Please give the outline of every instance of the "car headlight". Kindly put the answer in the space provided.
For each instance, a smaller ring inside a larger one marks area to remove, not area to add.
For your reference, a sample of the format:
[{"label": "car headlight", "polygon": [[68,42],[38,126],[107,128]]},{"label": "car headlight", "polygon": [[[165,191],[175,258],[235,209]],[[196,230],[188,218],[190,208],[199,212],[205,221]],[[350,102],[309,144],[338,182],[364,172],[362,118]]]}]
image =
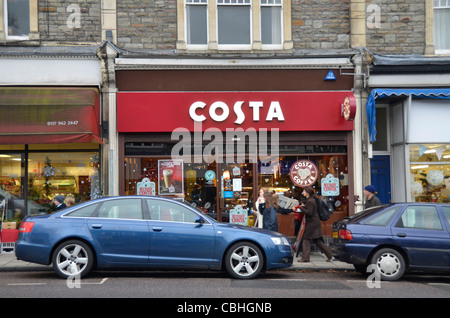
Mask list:
[{"label": "car headlight", "polygon": [[275,245],[289,245],[289,244],[288,240],[284,237],[271,237],[271,239]]}]

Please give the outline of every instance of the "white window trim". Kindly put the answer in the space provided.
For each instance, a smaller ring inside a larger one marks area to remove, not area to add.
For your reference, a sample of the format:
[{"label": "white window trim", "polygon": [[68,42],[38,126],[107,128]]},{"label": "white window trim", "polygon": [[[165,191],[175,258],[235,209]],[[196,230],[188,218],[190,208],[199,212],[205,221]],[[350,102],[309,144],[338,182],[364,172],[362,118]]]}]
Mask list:
[{"label": "white window trim", "polygon": [[[204,3],[189,3],[188,5],[187,1],[183,0],[184,15],[184,19],[183,24],[184,26],[184,31],[186,46],[187,47],[191,50],[207,50],[208,48],[208,43],[203,45],[199,44],[188,44],[187,41],[187,36],[188,32],[187,25],[184,21],[187,21],[187,12],[186,7],[189,5],[206,5],[207,10],[208,12],[209,10],[209,1],[206,1],[206,4]],[[208,26],[207,31],[207,39],[209,39],[209,33],[210,31]],[[206,17],[207,19],[207,25],[209,25],[209,15],[208,13]]]},{"label": "white window trim", "polygon": [[[263,4],[261,0],[261,5],[259,6],[264,7],[264,6],[269,7],[281,7],[281,31],[280,29],[281,35],[281,44],[262,44],[262,49],[265,50],[282,50],[283,48],[285,35],[284,32],[285,25],[284,27],[284,4],[282,0],[280,4]],[[261,22],[261,14],[259,18]]]},{"label": "white window trim", "polygon": [[[450,0],[447,0],[447,6],[442,7],[439,3],[439,6],[437,7],[435,7],[433,1],[433,13],[435,10],[446,9],[450,10]],[[450,55],[450,48],[448,49],[441,50],[435,49],[435,54],[438,55]],[[434,12],[433,15],[434,17]]]},{"label": "white window trim", "polygon": [[28,35],[22,36],[12,36],[8,35],[7,14],[7,4],[6,0],[0,0],[0,40],[13,41],[18,41],[39,40],[38,21],[38,0],[29,0],[29,15],[30,30]]},{"label": "white window trim", "polygon": [[3,27],[6,41],[7,40],[27,40],[29,39],[29,35],[16,36],[12,36],[8,35],[8,18],[7,11],[8,13],[7,6],[7,0],[3,0]]},{"label": "white window trim", "polygon": [[254,41],[253,36],[253,27],[254,29],[253,18],[254,14],[253,13],[253,2],[255,1],[250,1],[250,3],[228,3],[220,4],[216,0],[215,7],[216,12],[218,12],[218,7],[221,6],[249,6],[250,8],[250,43],[248,44],[222,44],[218,43],[218,14],[216,14],[216,34],[217,44],[218,50],[250,50],[252,49],[252,45]]}]

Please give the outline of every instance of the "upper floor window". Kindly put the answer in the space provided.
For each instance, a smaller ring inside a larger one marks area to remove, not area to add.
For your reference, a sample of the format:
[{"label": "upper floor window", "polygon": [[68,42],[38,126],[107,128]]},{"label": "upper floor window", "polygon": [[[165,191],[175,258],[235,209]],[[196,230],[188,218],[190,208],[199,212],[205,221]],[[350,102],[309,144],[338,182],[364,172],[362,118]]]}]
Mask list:
[{"label": "upper floor window", "polygon": [[290,0],[178,0],[178,36],[177,47],[181,49],[196,50],[260,50],[264,49],[279,50],[292,48],[291,29]]},{"label": "upper floor window", "polygon": [[207,9],[207,0],[186,0],[186,34],[187,38],[186,40],[189,45],[207,45],[208,30],[207,29],[208,22]]},{"label": "upper floor window", "polygon": [[450,0],[434,0],[434,37],[436,53],[450,53],[450,27],[449,29],[450,21]]},{"label": "upper floor window", "polygon": [[261,36],[263,45],[282,45],[282,0],[261,0]]},{"label": "upper floor window", "polygon": [[250,0],[217,0],[217,22],[218,44],[221,45],[251,45],[251,4]]},{"label": "upper floor window", "polygon": [[4,24],[5,38],[9,40],[24,40],[28,39],[30,31],[30,15],[29,0],[3,0]]}]

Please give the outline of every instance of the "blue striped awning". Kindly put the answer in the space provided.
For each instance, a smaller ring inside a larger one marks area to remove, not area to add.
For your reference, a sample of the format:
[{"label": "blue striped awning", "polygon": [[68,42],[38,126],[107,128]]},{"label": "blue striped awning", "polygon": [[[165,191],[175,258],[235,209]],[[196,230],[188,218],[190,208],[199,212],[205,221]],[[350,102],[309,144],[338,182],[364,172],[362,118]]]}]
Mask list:
[{"label": "blue striped awning", "polygon": [[433,89],[373,89],[370,94],[366,102],[366,109],[368,125],[369,132],[370,142],[374,142],[376,139],[376,113],[375,100],[381,98],[396,96],[403,96],[407,97],[411,95],[414,98],[444,99],[450,99],[450,89],[440,89],[437,88]]}]

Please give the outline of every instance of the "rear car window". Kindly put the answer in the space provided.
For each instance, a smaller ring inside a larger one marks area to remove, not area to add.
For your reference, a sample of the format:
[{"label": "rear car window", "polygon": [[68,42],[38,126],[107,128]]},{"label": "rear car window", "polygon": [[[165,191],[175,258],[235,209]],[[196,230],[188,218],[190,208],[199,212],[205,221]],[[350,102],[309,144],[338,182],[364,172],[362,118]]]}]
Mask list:
[{"label": "rear car window", "polygon": [[65,216],[76,217],[90,217],[98,206],[98,204],[93,204],[83,207],[80,208],[72,212],[65,215]]},{"label": "rear car window", "polygon": [[378,212],[369,214],[367,217],[360,219],[359,223],[362,224],[367,225],[382,226],[386,226],[391,220],[395,214],[399,211],[400,207],[401,206],[392,206],[386,208],[382,210],[378,210]]}]

